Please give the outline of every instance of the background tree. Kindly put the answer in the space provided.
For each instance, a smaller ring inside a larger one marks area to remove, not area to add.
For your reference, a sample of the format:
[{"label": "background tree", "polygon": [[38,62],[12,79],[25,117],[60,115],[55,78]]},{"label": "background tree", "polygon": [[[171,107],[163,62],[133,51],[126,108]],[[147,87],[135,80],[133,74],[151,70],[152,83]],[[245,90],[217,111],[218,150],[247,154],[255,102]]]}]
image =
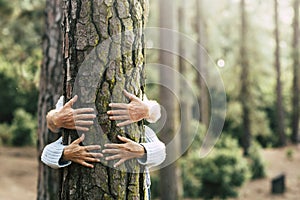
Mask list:
[{"label": "background tree", "polygon": [[299,104],[300,80],[300,72],[299,67],[300,69],[299,56],[299,47],[300,49],[299,43],[299,39],[300,35],[299,30],[299,0],[294,0],[293,6],[294,10],[293,27],[293,40],[292,44],[293,50],[292,56],[293,62],[293,78],[292,99],[292,108],[293,106],[292,113],[292,142],[296,144],[297,143],[299,142],[299,115],[300,109]]},{"label": "background tree", "polygon": [[[181,152],[188,150],[186,149],[189,145],[189,141],[191,140],[191,128],[190,123],[193,117],[192,114],[192,103],[193,103],[190,96],[186,89],[187,87],[188,89],[187,81],[189,78],[189,70],[190,64],[186,61],[188,50],[187,46],[184,42],[182,37],[180,37],[178,43],[179,41],[179,51],[180,55],[179,60],[179,71],[181,75],[183,75],[184,79],[180,79],[180,110],[181,138]],[[180,33],[185,34],[189,33],[188,32],[188,17],[187,15],[188,7],[186,3],[181,3],[179,6],[178,11],[178,15],[179,29]],[[185,154],[186,155],[187,151]]]},{"label": "background tree", "polygon": [[205,54],[203,48],[206,48],[206,31],[203,14],[203,1],[201,0],[196,0],[196,25],[197,41],[199,45],[197,51],[197,67],[198,71],[197,76],[197,84],[199,88],[200,92],[200,94],[198,98],[198,100],[200,107],[200,122],[201,122],[206,125],[207,129],[208,128],[210,120],[210,106],[208,89],[204,80],[208,78],[208,70],[206,69],[207,63],[207,59]]},{"label": "background tree", "polygon": [[[96,143],[102,145],[108,142],[118,142],[117,135],[126,136],[137,142],[143,141],[143,127],[141,123],[136,123],[124,128],[117,127],[115,121],[111,122],[107,116],[109,102],[126,102],[125,98],[122,93],[123,88],[139,96],[143,93],[144,81],[144,66],[145,60],[143,28],[147,19],[148,7],[148,2],[143,0],[133,1],[116,0],[110,1],[87,0],[73,1],[64,1],[64,54],[65,78],[64,92],[67,100],[77,93],[79,97],[78,102],[82,107],[94,107],[98,115],[95,124],[86,135],[85,144]],[[93,169],[88,169],[74,163],[64,171],[62,199],[144,199],[144,181],[143,168],[138,165],[136,160],[132,160],[123,165],[118,169],[113,168],[114,161],[98,163]],[[64,144],[69,143],[68,138],[72,141],[79,137],[77,132],[65,130],[64,135]]]},{"label": "background tree", "polygon": [[160,170],[161,191],[160,192],[161,199],[170,200],[182,199],[182,192],[181,173],[177,162],[169,162],[179,154],[180,146],[180,142],[178,138],[174,137],[177,131],[179,118],[178,111],[179,107],[173,94],[178,92],[178,83],[175,77],[175,74],[178,70],[176,64],[176,57],[174,53],[177,47],[176,43],[177,43],[176,39],[173,34],[165,30],[167,29],[176,30],[176,26],[175,21],[176,17],[177,5],[173,0],[164,0],[159,2],[160,16],[160,40],[159,63],[161,64],[160,71],[160,82],[161,84],[159,92],[160,100],[161,105],[166,109],[167,115],[167,120],[161,132],[161,139],[166,145],[167,156],[165,161],[168,165]]},{"label": "background tree", "polygon": [[275,48],[275,64],[274,62],[276,73],[276,117],[277,121],[276,122],[277,126],[276,131],[279,137],[279,145],[282,146],[286,145],[286,138],[284,128],[284,110],[282,100],[283,99],[282,94],[281,72],[280,55],[280,42],[278,16],[278,1],[274,0],[274,14],[275,12],[274,19],[275,25],[274,34],[276,47]]},{"label": "background tree", "polygon": [[[38,160],[40,160],[41,153],[44,147],[60,137],[60,135],[51,132],[47,127],[46,116],[49,111],[54,108],[57,101],[62,94],[63,78],[62,53],[62,43],[61,20],[62,17],[61,0],[47,0],[46,2],[45,15],[46,13],[45,22],[45,31],[43,39],[43,61],[41,69],[39,89],[38,114],[38,132]],[[49,200],[54,200],[58,199],[61,186],[60,183],[60,170],[52,169],[39,162],[38,191],[38,199]],[[52,187],[48,187],[50,183]]]},{"label": "background tree", "polygon": [[249,73],[250,69],[247,51],[247,41],[248,37],[247,36],[248,28],[246,10],[245,0],[241,0],[240,2],[241,20],[241,24],[240,53],[241,75],[240,79],[241,83],[240,94],[240,99],[242,107],[242,123],[243,139],[243,143],[242,141],[244,151],[244,155],[248,155],[251,139],[251,131],[250,110],[251,110],[250,105],[251,98],[249,87]]}]

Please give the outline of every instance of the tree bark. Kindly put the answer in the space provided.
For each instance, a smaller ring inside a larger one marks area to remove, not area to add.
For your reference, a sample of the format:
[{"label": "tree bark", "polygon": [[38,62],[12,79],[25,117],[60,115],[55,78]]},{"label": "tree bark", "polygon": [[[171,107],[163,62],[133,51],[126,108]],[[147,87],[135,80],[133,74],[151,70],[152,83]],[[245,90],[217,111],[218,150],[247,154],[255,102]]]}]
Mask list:
[{"label": "tree bark", "polygon": [[[145,59],[143,30],[148,12],[148,2],[144,0],[109,0],[105,1],[93,0],[64,0],[64,64],[66,73],[64,86],[66,99],[69,99],[76,94],[79,96],[77,107],[95,107],[97,114],[97,119],[86,135],[84,145],[99,144],[104,148],[103,144],[110,142],[119,142],[116,136],[120,135],[128,137],[137,142],[144,141],[142,123],[135,123],[124,128],[117,127],[115,122],[110,121],[106,113],[109,109],[108,104],[112,102],[128,102],[122,94],[123,89],[140,96],[143,92],[144,84],[144,69]],[[144,169],[135,159],[127,162],[118,169],[113,168],[114,161],[97,163],[93,169],[89,169],[76,164],[73,164],[64,171],[62,199],[66,200],[105,199],[144,199]],[[76,139],[80,133],[67,130],[64,133],[64,143],[67,144]]]},{"label": "tree bark", "polygon": [[45,145],[54,141],[60,136],[49,131],[47,127],[46,118],[47,112],[55,107],[55,104],[62,93],[63,78],[62,55],[61,57],[62,49],[61,19],[62,15],[60,0],[46,0],[45,20],[46,20],[45,32],[43,40],[43,54],[44,56],[40,76],[38,108],[38,156],[39,164],[38,187],[38,192],[37,199],[44,200],[57,200],[59,195],[60,185],[59,178],[60,180],[60,171],[49,168],[40,162],[40,156]]},{"label": "tree bark", "polygon": [[300,57],[299,50],[300,46],[299,45],[299,39],[300,35],[299,28],[299,0],[294,0],[294,6],[293,4],[294,9],[293,30],[293,41],[292,45],[293,49],[293,56],[292,54],[293,60],[293,72],[294,78],[293,76],[293,81],[292,96],[293,94],[292,101],[292,137],[291,139],[294,144],[297,144],[299,141],[299,117],[300,107],[299,102],[300,82],[300,69],[299,71],[300,66],[299,57]]},{"label": "tree bark", "polygon": [[277,133],[279,137],[279,145],[282,146],[286,145],[286,138],[284,128],[284,110],[282,100],[282,90],[281,75],[280,54],[280,45],[279,32],[278,11],[278,4],[277,0],[274,0],[274,8],[275,18],[274,16],[275,28],[274,33],[276,45],[275,54],[275,60],[276,80],[276,108],[277,128]]},{"label": "tree bark", "polygon": [[[174,138],[179,123],[178,122],[179,118],[178,107],[176,100],[173,94],[178,94],[178,83],[175,78],[175,71],[178,71],[176,64],[176,58],[174,54],[177,41],[173,34],[170,34],[164,29],[175,30],[176,9],[176,3],[171,0],[162,0],[159,5],[160,9],[160,47],[159,63],[161,64],[160,73],[160,81],[161,85],[159,93],[161,101],[160,102],[162,106],[166,109],[167,117],[164,127],[161,131],[162,133],[161,139],[166,145],[167,156],[165,162],[170,164],[160,170],[161,191],[160,196],[162,200],[176,200],[182,198],[182,191],[181,172],[177,162],[171,162],[172,158],[176,157],[179,153],[180,145],[179,139]],[[173,139],[174,143],[170,143]]]},{"label": "tree bark", "polygon": [[242,119],[243,135],[242,142],[244,153],[247,156],[249,152],[249,149],[251,141],[251,130],[250,109],[251,111],[250,105],[250,101],[251,97],[249,87],[250,86],[249,79],[249,62],[247,54],[247,33],[248,29],[246,18],[245,0],[241,0],[240,6],[241,12],[241,18],[242,22],[241,27],[241,45],[240,50],[241,68],[241,84],[240,99],[242,106],[242,112],[243,110]]}]

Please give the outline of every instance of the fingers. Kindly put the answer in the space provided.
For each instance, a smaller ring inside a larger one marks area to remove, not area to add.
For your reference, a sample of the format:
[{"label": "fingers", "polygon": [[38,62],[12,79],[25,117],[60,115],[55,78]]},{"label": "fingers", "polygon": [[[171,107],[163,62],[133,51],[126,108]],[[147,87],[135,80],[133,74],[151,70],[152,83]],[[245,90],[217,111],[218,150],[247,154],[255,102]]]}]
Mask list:
[{"label": "fingers", "polygon": [[83,133],[79,138],[72,142],[72,144],[79,144],[84,140],[85,136]]},{"label": "fingers", "polygon": [[76,114],[89,113],[93,113],[96,111],[92,108],[77,108],[79,109],[75,109],[74,112]]},{"label": "fingers", "polygon": [[101,149],[101,146],[97,145],[88,145],[90,146],[85,146],[85,149],[86,151],[99,150]]},{"label": "fingers", "polygon": [[109,106],[113,108],[119,108],[124,109],[128,109],[129,105],[124,103],[110,103]]},{"label": "fingers", "polygon": [[117,126],[119,127],[128,125],[134,122],[131,120],[126,120],[126,121],[118,123]]},{"label": "fingers", "polygon": [[92,119],[96,118],[96,115],[94,114],[78,114],[74,116],[74,119],[77,120],[85,120]]},{"label": "fingers", "polygon": [[88,163],[84,161],[83,161],[78,164],[80,164],[86,167],[90,168],[94,168],[94,165]]},{"label": "fingers", "polygon": [[117,167],[124,163],[127,159],[123,158],[125,159],[120,159],[116,164],[115,162],[114,167]]},{"label": "fingers", "polygon": [[65,104],[66,107],[72,107],[75,102],[77,101],[78,97],[76,94],[72,99]]},{"label": "fingers", "polygon": [[[89,131],[89,128],[81,126],[75,126],[75,130],[85,132]],[[72,127],[71,129],[73,129]]]},{"label": "fingers", "polygon": [[112,120],[129,120],[130,118],[130,116],[128,115],[121,115],[117,116],[110,116],[109,119]]},{"label": "fingers", "polygon": [[107,148],[111,148],[110,149],[106,149],[102,151],[104,154],[116,154],[121,152],[125,150],[121,150],[121,148],[116,146],[118,144],[110,144],[111,146],[110,147],[106,146]]},{"label": "fingers", "polygon": [[120,159],[124,156],[121,154],[114,154],[116,155],[109,156],[105,158],[106,161],[117,160],[115,159]]},{"label": "fingers", "polygon": [[132,102],[133,99],[138,100],[138,99],[135,95],[130,93],[125,90],[123,90],[124,95],[130,99]]},{"label": "fingers", "polygon": [[122,141],[126,143],[127,142],[131,142],[133,141],[125,137],[123,137],[119,135],[117,136],[119,140],[120,139]]},{"label": "fingers", "polygon": [[129,114],[127,110],[111,110],[106,112],[108,113],[106,114],[111,115],[128,115]]},{"label": "fingers", "polygon": [[88,121],[78,120],[80,121],[75,121],[75,125],[78,126],[90,126],[94,124],[94,122],[92,121]]}]

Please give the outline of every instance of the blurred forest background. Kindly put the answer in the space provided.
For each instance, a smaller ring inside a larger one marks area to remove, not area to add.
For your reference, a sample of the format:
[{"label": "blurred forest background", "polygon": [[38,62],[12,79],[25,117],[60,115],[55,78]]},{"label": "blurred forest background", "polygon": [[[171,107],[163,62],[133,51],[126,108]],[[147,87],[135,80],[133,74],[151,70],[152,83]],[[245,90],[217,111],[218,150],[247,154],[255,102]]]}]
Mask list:
[{"label": "blurred forest background", "polygon": [[[203,45],[213,61],[218,68],[223,79],[227,97],[227,107],[226,118],[222,134],[213,151],[205,159],[199,159],[199,148],[201,144],[201,137],[196,138],[188,153],[178,160],[177,166],[182,175],[178,178],[179,195],[188,198],[226,198],[239,196],[237,188],[254,179],[265,178],[268,166],[261,155],[262,151],[269,149],[278,149],[287,146],[284,153],[288,159],[293,159],[295,148],[299,141],[299,90],[300,86],[299,41],[299,0],[208,0],[166,1],[170,3],[170,18],[160,18],[161,0],[151,0],[148,27],[159,27],[165,21],[170,21],[173,28],[197,41]],[[41,69],[43,58],[42,43],[44,38],[45,22],[45,1],[31,0],[0,0],[0,116],[0,146],[36,146],[38,142],[37,127],[39,86]],[[176,61],[177,67],[186,77],[194,82],[194,87],[199,89],[199,101],[202,105],[201,110],[204,117],[200,119],[193,119],[191,127],[201,124],[199,136],[203,136],[209,121],[209,104],[208,97],[199,77],[194,74],[184,70],[182,62]],[[160,195],[160,175],[157,171],[152,176],[152,196],[157,199]],[[159,52],[149,50],[147,59],[148,63],[159,63]],[[147,90],[148,96],[159,101],[162,97],[156,89],[149,86]],[[146,74],[149,80],[156,80],[159,76],[149,66]],[[188,51],[193,51],[197,56],[197,49],[189,49],[177,41],[179,46]],[[295,172],[298,179],[298,188],[300,183],[300,174]],[[147,38],[147,40],[159,40],[159,38]],[[193,112],[190,107],[188,116]]]}]

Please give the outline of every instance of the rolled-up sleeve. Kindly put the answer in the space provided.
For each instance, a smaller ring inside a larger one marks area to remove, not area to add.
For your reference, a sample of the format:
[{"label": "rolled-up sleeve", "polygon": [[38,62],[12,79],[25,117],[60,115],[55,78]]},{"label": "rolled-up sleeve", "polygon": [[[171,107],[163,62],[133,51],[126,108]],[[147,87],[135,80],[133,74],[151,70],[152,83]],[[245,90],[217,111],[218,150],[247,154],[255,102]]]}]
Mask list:
[{"label": "rolled-up sleeve", "polygon": [[145,143],[141,143],[141,145],[143,145],[146,150],[146,159],[138,159],[138,162],[143,165],[145,165],[149,167],[153,167],[158,165],[162,163],[165,160],[166,156],[166,151],[165,144],[159,140],[155,133],[152,129],[147,126],[145,126],[145,133],[146,141]]},{"label": "rolled-up sleeve", "polygon": [[67,161],[63,162],[60,161],[61,157],[62,157],[63,151],[65,147],[62,143],[62,137],[60,138],[54,142],[47,145],[43,150],[41,157],[41,161],[48,166],[52,168],[56,169],[60,168],[65,167],[71,164],[71,161]]},{"label": "rolled-up sleeve", "polygon": [[148,100],[147,96],[145,94],[143,100],[143,101],[147,106],[149,110],[149,117],[145,119],[150,123],[154,123],[158,121],[160,119],[161,115],[161,108],[159,104],[158,105],[157,101],[153,100]]}]

